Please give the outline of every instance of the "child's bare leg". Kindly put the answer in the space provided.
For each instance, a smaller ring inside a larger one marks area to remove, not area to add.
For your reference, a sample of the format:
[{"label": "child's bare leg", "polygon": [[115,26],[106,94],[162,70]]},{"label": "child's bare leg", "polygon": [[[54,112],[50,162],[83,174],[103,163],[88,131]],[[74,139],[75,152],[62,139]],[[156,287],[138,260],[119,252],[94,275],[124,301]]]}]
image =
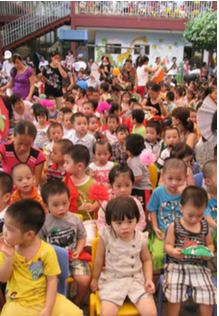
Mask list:
[{"label": "child's bare leg", "polygon": [[119,306],[118,306],[115,304],[111,302],[106,301],[102,301],[101,304],[101,312],[100,316],[116,316],[118,312]]},{"label": "child's bare leg", "polygon": [[77,306],[81,306],[80,305],[88,292],[90,286],[91,278],[89,275],[73,275],[74,279],[77,283],[77,293],[73,300],[73,301]]},{"label": "child's bare leg", "polygon": [[172,303],[168,302],[167,307],[168,305],[168,316],[178,316],[180,311],[181,305],[181,303]]},{"label": "child's bare leg", "polygon": [[141,316],[157,316],[157,311],[153,297],[144,297],[146,298],[139,299],[137,303],[135,305],[139,312]]},{"label": "child's bare leg", "polygon": [[200,316],[212,315],[213,311],[213,305],[209,305],[201,304],[199,305],[200,311]]}]

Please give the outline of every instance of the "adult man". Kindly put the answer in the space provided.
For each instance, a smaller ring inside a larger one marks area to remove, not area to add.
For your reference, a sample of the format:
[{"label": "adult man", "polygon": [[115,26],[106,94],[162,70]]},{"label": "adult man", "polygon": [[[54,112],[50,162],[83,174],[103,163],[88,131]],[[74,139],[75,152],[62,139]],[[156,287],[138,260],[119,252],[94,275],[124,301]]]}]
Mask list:
[{"label": "adult man", "polygon": [[[7,83],[11,82],[10,81],[10,73],[11,69],[15,66],[14,65],[12,58],[12,53],[10,52],[12,51],[6,50],[4,54],[4,58],[5,60],[3,64],[3,68],[2,69],[7,80]],[[6,93],[9,97],[12,93],[12,89],[10,88],[6,90]]]}]

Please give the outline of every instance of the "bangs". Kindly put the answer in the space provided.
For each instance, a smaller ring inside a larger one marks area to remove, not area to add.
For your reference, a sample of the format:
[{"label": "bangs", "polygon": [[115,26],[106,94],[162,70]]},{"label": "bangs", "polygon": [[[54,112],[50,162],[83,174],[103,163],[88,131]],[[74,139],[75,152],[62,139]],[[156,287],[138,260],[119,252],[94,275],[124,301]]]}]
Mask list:
[{"label": "bangs", "polygon": [[136,216],[136,215],[133,209],[127,209],[123,208],[119,210],[116,210],[114,207],[114,211],[113,209],[111,216],[111,221],[124,221],[125,219],[125,217],[129,219],[130,220],[135,218]]}]

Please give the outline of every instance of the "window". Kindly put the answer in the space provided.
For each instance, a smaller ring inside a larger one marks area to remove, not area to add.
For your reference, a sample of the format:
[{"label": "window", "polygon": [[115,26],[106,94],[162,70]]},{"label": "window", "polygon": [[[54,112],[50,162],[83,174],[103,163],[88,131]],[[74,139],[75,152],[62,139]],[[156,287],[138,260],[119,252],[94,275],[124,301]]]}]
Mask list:
[{"label": "window", "polygon": [[141,46],[139,45],[134,45],[134,54],[136,55],[140,55],[141,53]]},{"label": "window", "polygon": [[121,44],[106,44],[106,53],[109,54],[121,54]]},{"label": "window", "polygon": [[144,45],[138,44],[140,45],[134,45],[134,54],[137,55],[150,55],[150,45]]}]

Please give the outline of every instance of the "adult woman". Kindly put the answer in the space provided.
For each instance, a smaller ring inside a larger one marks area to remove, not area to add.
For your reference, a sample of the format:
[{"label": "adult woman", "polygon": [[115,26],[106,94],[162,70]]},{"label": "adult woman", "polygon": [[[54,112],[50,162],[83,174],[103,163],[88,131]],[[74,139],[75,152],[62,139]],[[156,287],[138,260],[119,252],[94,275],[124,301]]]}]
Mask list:
[{"label": "adult woman", "polygon": [[109,57],[104,55],[102,58],[102,62],[100,66],[100,70],[101,72],[100,77],[100,81],[102,81],[109,77],[110,77],[112,69],[112,66],[110,62]]},{"label": "adult woman", "polygon": [[120,71],[119,79],[121,83],[126,84],[124,83],[129,83],[132,87],[133,88],[136,84],[136,70],[133,66],[132,64],[132,60],[130,59],[126,59],[125,65],[123,67]]},{"label": "adult woman", "polygon": [[5,91],[6,89],[11,88],[13,89],[13,93],[18,93],[20,94],[22,99],[24,100],[31,101],[32,96],[35,88],[35,83],[33,70],[23,64],[23,60],[22,56],[17,53],[13,55],[13,60],[14,66],[11,70],[10,75],[11,75],[11,79],[9,83],[5,86],[1,88],[1,91]]},{"label": "adult woman", "polygon": [[172,124],[178,128],[180,132],[180,140],[188,145],[194,150],[195,146],[197,142],[197,137],[195,133],[194,132],[194,125],[193,123],[190,119],[190,113],[189,109],[180,107],[175,109],[174,109],[172,113]]},{"label": "adult woman", "polygon": [[208,63],[204,62],[201,69],[201,77],[207,80],[208,76],[209,69],[207,64]]},{"label": "adult woman", "polygon": [[140,64],[137,69],[137,75],[138,87],[137,85],[138,92],[141,96],[142,97],[143,97],[145,90],[146,83],[148,82],[148,73],[150,72],[154,73],[160,68],[161,62],[159,62],[155,68],[152,68],[148,67],[149,58],[145,55],[140,60]]}]

